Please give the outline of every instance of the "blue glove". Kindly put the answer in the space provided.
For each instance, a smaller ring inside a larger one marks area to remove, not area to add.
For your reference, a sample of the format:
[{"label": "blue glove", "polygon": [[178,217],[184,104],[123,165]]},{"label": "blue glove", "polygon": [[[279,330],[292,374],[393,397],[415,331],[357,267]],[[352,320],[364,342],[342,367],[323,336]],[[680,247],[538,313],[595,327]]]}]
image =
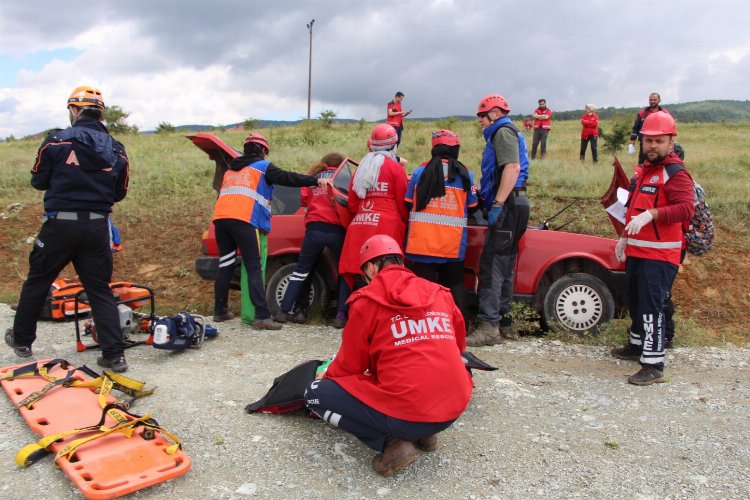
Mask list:
[{"label": "blue glove", "polygon": [[493,226],[498,218],[502,214],[503,206],[501,205],[493,205],[488,214],[488,225]]}]

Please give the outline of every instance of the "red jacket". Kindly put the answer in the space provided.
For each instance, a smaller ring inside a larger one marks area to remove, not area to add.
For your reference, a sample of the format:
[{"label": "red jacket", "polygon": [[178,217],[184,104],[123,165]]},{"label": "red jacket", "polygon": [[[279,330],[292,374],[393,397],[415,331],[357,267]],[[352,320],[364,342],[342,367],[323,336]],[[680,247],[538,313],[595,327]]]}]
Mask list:
[{"label": "red jacket", "polygon": [[462,315],[456,306],[448,289],[418,277],[402,266],[392,265],[380,271],[370,284],[353,293],[348,302],[350,306],[349,319],[342,335],[342,341],[339,351],[325,373],[325,378],[331,379],[361,402],[391,417],[417,422],[445,422],[459,417],[469,404],[473,384],[461,357],[465,344],[465,327]]},{"label": "red jacket", "polygon": [[390,101],[387,106],[386,123],[387,123],[395,127],[399,127],[403,125],[403,115],[400,114],[392,116],[388,114],[388,111],[393,111],[398,113],[402,113],[402,106],[400,102]]},{"label": "red jacket", "polygon": [[352,186],[354,175],[349,187],[348,200],[349,210],[354,216],[348,228],[339,264],[339,274],[352,276],[360,274],[359,264],[359,255],[361,247],[368,238],[376,234],[385,234],[394,238],[403,248],[408,217],[408,211],[404,200],[407,188],[408,180],[404,168],[397,162],[389,158],[385,158],[379,172],[378,183],[379,188],[368,191],[364,199],[359,199]]},{"label": "red jacket", "polygon": [[534,112],[535,115],[546,115],[547,119],[542,120],[536,119],[534,121],[534,129],[540,129],[551,130],[551,122],[552,112],[548,107],[544,110],[537,108]]},{"label": "red jacket", "polygon": [[[313,187],[302,187],[300,191],[301,205],[306,208],[306,211],[304,220],[306,225],[312,222],[322,222],[337,225],[341,224],[337,210],[329,198],[326,189],[318,186]],[[336,171],[336,167],[329,167],[317,174],[316,177],[331,178]]]},{"label": "red jacket", "polygon": [[599,120],[599,116],[595,113],[585,113],[581,119],[582,128],[581,139],[587,139],[592,136],[598,138],[599,134],[598,130]]},{"label": "red jacket", "polygon": [[679,266],[681,259],[681,251],[684,245],[684,226],[692,218],[694,209],[694,191],[692,179],[686,170],[680,170],[670,178],[665,167],[671,164],[685,165],[674,153],[670,153],[663,162],[652,165],[647,159],[634,177],[635,182],[629,197],[625,223],[646,210],[653,208],[658,209],[658,217],[642,228],[638,234],[627,236],[626,256],[669,262]]}]

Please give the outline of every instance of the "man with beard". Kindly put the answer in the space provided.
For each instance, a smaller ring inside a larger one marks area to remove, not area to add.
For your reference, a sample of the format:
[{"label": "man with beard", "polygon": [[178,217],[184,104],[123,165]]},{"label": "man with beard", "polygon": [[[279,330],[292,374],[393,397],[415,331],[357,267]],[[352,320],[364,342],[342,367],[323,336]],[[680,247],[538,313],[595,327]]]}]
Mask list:
[{"label": "man with beard", "polygon": [[634,177],[627,205],[625,229],[615,249],[617,260],[626,261],[626,272],[629,310],[634,326],[626,346],[612,350],[613,357],[628,360],[639,360],[641,370],[629,377],[628,382],[635,385],[647,385],[664,382],[665,350],[665,325],[664,304],[679,267],[684,240],[683,227],[692,219],[694,208],[694,191],[692,178],[685,169],[684,163],[672,150],[677,133],[674,119],[667,112],[657,112],[647,115],[641,130],[645,160]]}]

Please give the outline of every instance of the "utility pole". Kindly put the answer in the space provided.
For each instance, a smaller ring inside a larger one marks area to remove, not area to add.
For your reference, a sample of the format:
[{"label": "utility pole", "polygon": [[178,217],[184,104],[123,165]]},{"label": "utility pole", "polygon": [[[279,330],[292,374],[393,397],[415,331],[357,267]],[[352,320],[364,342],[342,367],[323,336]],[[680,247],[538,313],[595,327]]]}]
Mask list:
[{"label": "utility pole", "polygon": [[312,50],[312,41],[314,18],[306,25],[309,32],[309,53],[308,76],[308,96],[307,115],[307,119],[310,120],[311,116],[311,72]]}]

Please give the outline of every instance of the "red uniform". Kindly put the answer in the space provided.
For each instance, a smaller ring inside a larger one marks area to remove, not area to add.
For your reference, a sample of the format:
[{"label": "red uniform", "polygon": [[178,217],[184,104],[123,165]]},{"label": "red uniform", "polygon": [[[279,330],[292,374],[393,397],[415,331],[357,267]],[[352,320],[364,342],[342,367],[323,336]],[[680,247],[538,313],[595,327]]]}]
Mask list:
[{"label": "red uniform", "polygon": [[429,281],[419,278],[403,266],[391,265],[381,270],[369,285],[354,292],[348,302],[350,306],[349,321],[342,334],[342,343],[338,353],[326,371],[325,377],[334,381],[347,392],[366,405],[392,417],[415,422],[443,422],[458,418],[468,405],[472,389],[472,381],[460,355],[465,347],[465,325],[461,314],[447,289]]},{"label": "red uniform", "polygon": [[358,197],[353,188],[353,176],[349,187],[348,200],[349,211],[353,214],[353,218],[348,228],[341,258],[339,264],[339,274],[346,275],[360,275],[360,270],[358,266],[360,249],[366,240],[376,234],[386,234],[395,239],[403,248],[408,217],[408,211],[404,202],[408,181],[404,168],[398,163],[390,158],[384,158],[379,174],[376,188],[368,191],[364,199]]},{"label": "red uniform", "polygon": [[669,177],[666,166],[672,164],[685,165],[674,153],[670,153],[663,162],[653,165],[647,160],[636,174],[634,187],[630,195],[626,217],[626,223],[647,209],[656,208],[659,213],[657,219],[643,227],[639,233],[627,237],[626,256],[670,262],[676,266],[680,266],[684,237],[683,228],[685,223],[692,218],[694,209],[694,192],[692,179],[685,169],[678,171],[673,177]]},{"label": "red uniform", "polygon": [[387,123],[395,127],[399,127],[403,126],[403,115],[401,114],[402,110],[402,106],[400,102],[392,101],[387,104],[387,111],[393,111],[394,112],[399,113],[392,116],[387,112],[386,117],[386,123]]},{"label": "red uniform", "polygon": [[534,112],[535,115],[545,115],[547,119],[535,119],[533,125],[535,129],[551,130],[551,122],[552,112],[549,108],[543,109],[537,108]]},{"label": "red uniform", "polygon": [[[340,219],[336,208],[332,203],[329,197],[326,189],[319,186],[313,187],[302,187],[300,191],[301,205],[306,208],[305,218],[304,220],[306,225],[312,222],[322,222],[337,225],[341,225]],[[320,174],[328,174],[324,177],[331,177],[336,171],[337,167],[328,167]]]},{"label": "red uniform", "polygon": [[581,139],[587,139],[590,137],[599,137],[598,127],[599,123],[599,116],[595,113],[585,113],[581,119],[582,128]]}]

